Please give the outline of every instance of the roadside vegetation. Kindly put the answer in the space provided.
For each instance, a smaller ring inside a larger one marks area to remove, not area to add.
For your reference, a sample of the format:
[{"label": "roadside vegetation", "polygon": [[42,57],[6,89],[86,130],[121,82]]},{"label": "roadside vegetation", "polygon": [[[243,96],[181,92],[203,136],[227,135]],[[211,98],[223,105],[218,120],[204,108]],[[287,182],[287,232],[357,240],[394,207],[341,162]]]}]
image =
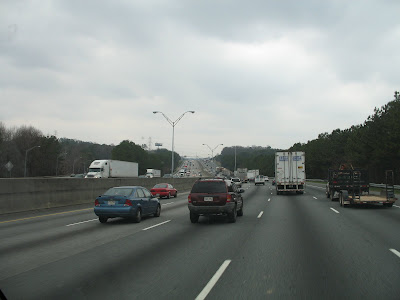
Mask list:
[{"label": "roadside vegetation", "polygon": [[[353,126],[343,130],[337,129],[329,133],[320,133],[316,139],[303,143],[297,142],[286,151],[304,151],[306,155],[306,168],[307,178],[326,179],[329,168],[339,168],[340,164],[345,163],[350,164],[354,167],[368,169],[370,182],[381,183],[385,182],[385,170],[394,170],[396,184],[400,184],[400,98],[389,102],[380,108],[375,108],[373,114],[369,116],[363,124]],[[243,148],[237,147],[237,168],[259,169],[262,175],[274,176],[274,153],[283,149],[255,147]],[[217,158],[223,167],[234,170],[234,147],[225,148]]]}]

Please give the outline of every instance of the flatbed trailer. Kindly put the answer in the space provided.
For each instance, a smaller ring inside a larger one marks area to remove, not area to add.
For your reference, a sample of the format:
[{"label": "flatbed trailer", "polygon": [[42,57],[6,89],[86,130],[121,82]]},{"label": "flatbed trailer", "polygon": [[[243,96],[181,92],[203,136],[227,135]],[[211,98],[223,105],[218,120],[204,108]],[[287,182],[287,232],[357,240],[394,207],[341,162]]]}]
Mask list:
[{"label": "flatbed trailer", "polygon": [[354,186],[350,193],[349,190],[340,190],[339,195],[339,204],[344,207],[354,205],[377,204],[381,204],[387,207],[392,207],[397,199],[394,192],[394,180],[393,171],[389,170],[386,173],[386,185],[384,190],[382,190],[380,195],[365,194],[362,189],[362,185]]}]

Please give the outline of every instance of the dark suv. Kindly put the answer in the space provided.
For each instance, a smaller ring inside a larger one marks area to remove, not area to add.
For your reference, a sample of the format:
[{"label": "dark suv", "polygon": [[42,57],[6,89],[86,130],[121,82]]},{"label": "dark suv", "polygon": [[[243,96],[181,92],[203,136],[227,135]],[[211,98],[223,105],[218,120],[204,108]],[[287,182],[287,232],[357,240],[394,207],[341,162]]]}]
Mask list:
[{"label": "dark suv", "polygon": [[243,216],[243,199],[241,195],[244,191],[243,189],[239,188],[229,180],[219,179],[200,179],[195,182],[189,195],[188,196],[188,206],[190,213],[190,219],[192,223],[197,223],[200,215],[216,215],[220,214],[227,215],[229,222],[233,223],[236,222],[236,216]]}]

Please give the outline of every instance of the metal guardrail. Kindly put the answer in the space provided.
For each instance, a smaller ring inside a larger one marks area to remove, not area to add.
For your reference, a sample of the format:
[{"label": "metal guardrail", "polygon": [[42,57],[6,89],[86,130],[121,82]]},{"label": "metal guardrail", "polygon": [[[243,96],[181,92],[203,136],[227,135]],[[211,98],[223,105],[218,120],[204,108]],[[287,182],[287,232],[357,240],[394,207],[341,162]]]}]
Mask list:
[{"label": "metal guardrail", "polygon": [[[386,184],[382,184],[370,183],[370,187],[385,188],[386,186]],[[400,185],[394,185],[394,189],[398,190],[400,189]]]},{"label": "metal guardrail", "polygon": [[[370,187],[383,188],[387,187],[386,186],[386,184],[382,183],[383,184],[370,183]],[[324,182],[327,180],[317,179],[306,179],[306,181],[315,181]],[[396,190],[400,190],[400,185],[394,185],[394,189]]]}]

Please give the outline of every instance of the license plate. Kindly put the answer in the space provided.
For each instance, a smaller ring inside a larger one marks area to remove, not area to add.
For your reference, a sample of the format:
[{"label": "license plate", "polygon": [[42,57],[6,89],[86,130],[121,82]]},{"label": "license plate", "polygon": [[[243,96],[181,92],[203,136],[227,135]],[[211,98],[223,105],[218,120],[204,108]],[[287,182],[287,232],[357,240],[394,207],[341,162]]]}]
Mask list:
[{"label": "license plate", "polygon": [[115,201],[108,201],[108,205],[115,205]]},{"label": "license plate", "polygon": [[213,201],[213,197],[204,197],[204,201]]}]

